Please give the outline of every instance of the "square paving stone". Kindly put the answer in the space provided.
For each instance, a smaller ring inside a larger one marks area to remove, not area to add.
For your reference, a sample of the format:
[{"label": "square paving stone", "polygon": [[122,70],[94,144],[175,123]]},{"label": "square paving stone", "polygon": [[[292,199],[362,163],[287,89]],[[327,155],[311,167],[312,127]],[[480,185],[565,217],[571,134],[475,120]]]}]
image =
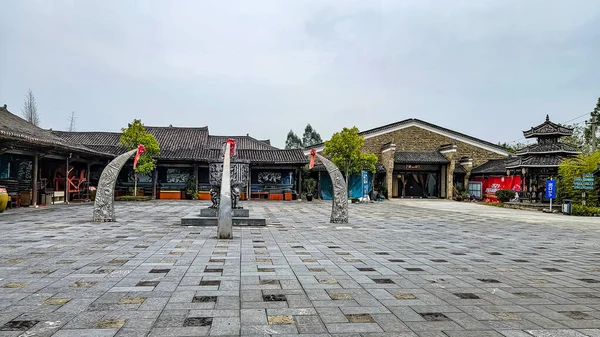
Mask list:
[{"label": "square paving stone", "polygon": [[401,263],[406,261],[399,259],[398,259],[389,259],[388,261],[396,263]]},{"label": "square paving stone", "polygon": [[341,247],[337,246],[328,246],[328,248],[333,249],[338,249]]},{"label": "square paving stone", "polygon": [[30,329],[40,322],[36,320],[13,320],[15,321],[10,321],[6,323],[1,327],[0,326],[0,331],[26,331]]},{"label": "square paving stone", "polygon": [[220,286],[221,282],[222,281],[216,280],[204,280],[199,282],[199,286]]},{"label": "square paving stone", "polygon": [[302,259],[302,262],[309,263],[313,263],[318,261],[315,259]]},{"label": "square paving stone", "polygon": [[394,282],[390,279],[373,279],[373,281],[377,284],[394,284]]},{"label": "square paving stone", "polygon": [[326,272],[326,269],[324,268],[309,268],[309,271],[316,272]]},{"label": "square paving stone", "polygon": [[319,283],[322,284],[336,284],[338,283],[337,280],[333,279],[323,279],[319,280]]},{"label": "square paving stone", "polygon": [[273,294],[269,295],[263,295],[263,301],[268,302],[272,302],[287,301],[286,295],[278,294]]},{"label": "square paving stone", "polygon": [[575,293],[571,293],[571,294],[580,298],[600,298],[600,296],[590,293],[581,292],[577,292]]},{"label": "square paving stone", "polygon": [[275,269],[273,268],[258,268],[258,272],[275,272]]},{"label": "square paving stone", "polygon": [[128,262],[129,260],[114,259],[110,261],[109,262],[109,263],[114,264],[118,264],[122,265]]},{"label": "square paving stone", "polygon": [[207,326],[211,326],[213,321],[213,317],[189,317],[187,318],[186,318],[183,324],[184,327],[190,327]]},{"label": "square paving stone", "polygon": [[215,296],[194,296],[192,300],[192,303],[202,303],[217,302],[217,297]]},{"label": "square paving stone", "polygon": [[389,253],[385,252],[375,252],[376,255],[389,255]]},{"label": "square paving stone", "polygon": [[402,300],[412,300],[417,298],[414,294],[406,293],[402,293],[400,294],[396,294],[392,295],[397,299]]},{"label": "square paving stone", "polygon": [[375,321],[370,314],[347,314],[346,317],[350,323],[375,323]]},{"label": "square paving stone", "polygon": [[271,263],[272,261],[272,259],[258,258],[254,260],[257,262],[260,263]]},{"label": "square paving stone", "polygon": [[144,249],[149,247],[150,246],[142,245],[137,245],[133,248],[140,248]]},{"label": "square paving stone", "polygon": [[363,261],[359,259],[346,259],[344,260],[350,263],[360,263]]},{"label": "square paving stone", "polygon": [[221,273],[223,272],[223,268],[212,268],[206,267],[204,271],[204,272],[209,273]]},{"label": "square paving stone", "polygon": [[439,259],[433,259],[430,261],[434,262],[439,263],[449,262],[447,260]]},{"label": "square paving stone", "polygon": [[351,300],[353,299],[351,295],[352,294],[342,293],[335,293],[329,295],[332,300]]},{"label": "square paving stone", "polygon": [[260,285],[280,285],[280,281],[278,280],[260,280]]},{"label": "square paving stone", "polygon": [[585,279],[578,279],[583,282],[592,284],[596,283],[600,283],[600,281],[595,279],[583,278]]},{"label": "square paving stone", "polygon": [[419,268],[405,268],[405,270],[413,272],[424,271],[423,269]]},{"label": "square paving stone", "polygon": [[77,288],[91,287],[98,283],[97,282],[79,281],[76,282],[72,285]]},{"label": "square paving stone", "polygon": [[364,267],[358,267],[356,268],[360,271],[367,272],[374,272],[375,270],[374,268]]},{"label": "square paving stone", "polygon": [[500,281],[493,279],[477,279],[481,282],[486,283],[490,283],[494,284],[496,283],[500,283]]},{"label": "square paving stone", "polygon": [[114,270],[110,269],[100,269],[93,271],[92,274],[109,274]]},{"label": "square paving stone", "polygon": [[225,259],[214,259],[213,258],[209,259],[209,262],[212,263],[224,263],[225,261]]},{"label": "square paving stone", "polygon": [[421,316],[427,321],[450,321],[450,319],[448,317],[441,313],[420,313]]},{"label": "square paving stone", "polygon": [[26,283],[16,283],[12,282],[14,283],[7,283],[3,285],[2,284],[2,288],[22,288],[26,286],[28,284]]},{"label": "square paving stone", "polygon": [[98,321],[94,324],[94,328],[103,329],[119,329],[123,327],[125,325],[126,321],[125,319],[108,319],[106,320],[102,320]]},{"label": "square paving stone", "polygon": [[137,287],[153,287],[157,286],[160,282],[158,281],[141,281],[136,284]]},{"label": "square paving stone", "polygon": [[497,252],[491,252],[487,254],[490,254],[488,255],[499,256],[504,254]]},{"label": "square paving stone", "polygon": [[153,269],[148,272],[150,273],[155,273],[166,274],[170,272],[170,269]]},{"label": "square paving stone", "polygon": [[524,292],[517,292],[519,293],[514,293],[514,295],[519,296],[525,298],[534,299],[536,298],[540,298],[540,296],[534,293]]},{"label": "square paving stone", "polygon": [[147,299],[144,297],[124,297],[119,300],[119,304],[142,304]]},{"label": "square paving stone", "polygon": [[529,262],[528,260],[520,259],[513,259],[514,262],[523,263]]},{"label": "square paving stone", "polygon": [[476,295],[472,293],[454,293],[454,295],[462,299],[478,299],[480,298]]},{"label": "square paving stone", "polygon": [[293,246],[290,248],[297,249],[304,249],[304,247],[302,246]]},{"label": "square paving stone", "polygon": [[268,316],[267,319],[269,325],[291,325],[295,324],[295,322],[292,316],[284,315],[277,315],[275,316]]},{"label": "square paving stone", "polygon": [[541,268],[544,270],[550,272],[561,272],[563,271],[556,268]]},{"label": "square paving stone", "polygon": [[63,305],[71,301],[73,299],[69,298],[49,298],[45,300],[44,299],[44,304],[49,305]]}]

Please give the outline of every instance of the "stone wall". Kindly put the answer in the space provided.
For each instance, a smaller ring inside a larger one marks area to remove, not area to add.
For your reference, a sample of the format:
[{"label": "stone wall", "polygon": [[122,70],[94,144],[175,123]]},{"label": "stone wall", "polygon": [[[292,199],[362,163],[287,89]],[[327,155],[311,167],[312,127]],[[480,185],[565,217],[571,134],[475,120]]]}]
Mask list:
[{"label": "stone wall", "polygon": [[382,145],[390,142],[396,145],[396,152],[411,152],[434,151],[438,150],[440,146],[452,143],[457,144],[457,151],[454,158],[469,157],[473,159],[473,167],[480,165],[491,159],[500,159],[505,157],[501,155],[442,135],[414,126],[387,133],[382,135],[366,139],[363,148],[363,152],[368,152],[373,153],[379,156],[381,161],[381,153]]}]

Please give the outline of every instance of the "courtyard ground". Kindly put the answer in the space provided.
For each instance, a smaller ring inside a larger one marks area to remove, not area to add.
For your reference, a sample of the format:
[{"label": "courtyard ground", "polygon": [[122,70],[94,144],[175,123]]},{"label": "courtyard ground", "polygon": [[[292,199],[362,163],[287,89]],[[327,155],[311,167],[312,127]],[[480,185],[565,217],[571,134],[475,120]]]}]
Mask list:
[{"label": "courtyard ground", "polygon": [[288,335],[325,336],[452,336],[499,336],[516,337],[547,336],[600,337],[600,219],[571,217],[444,201],[406,200],[369,204],[350,204],[350,225],[328,224],[330,202],[244,202],[253,216],[261,214],[274,220],[271,226],[260,228],[234,228],[234,240],[216,240],[216,228],[180,227],[179,218],[209,204],[189,201],[157,201],[137,203],[117,203],[117,223],[91,223],[92,205],[59,206],[33,210],[14,210],[0,215],[0,336],[201,336],[205,335],[248,336]]}]

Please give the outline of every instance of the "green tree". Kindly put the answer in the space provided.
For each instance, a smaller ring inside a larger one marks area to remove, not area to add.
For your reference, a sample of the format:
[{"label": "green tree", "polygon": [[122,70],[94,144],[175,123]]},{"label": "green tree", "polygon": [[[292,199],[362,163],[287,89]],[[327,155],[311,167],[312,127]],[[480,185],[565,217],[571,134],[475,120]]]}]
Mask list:
[{"label": "green tree", "polygon": [[[571,199],[576,203],[580,203],[582,199],[582,190],[575,190],[573,187],[574,177],[583,177],[583,174],[592,173],[597,170],[600,162],[600,152],[596,152],[589,154],[581,154],[575,157],[563,160],[559,166],[558,193],[559,199]],[[594,191],[588,191],[588,197],[587,201],[594,206],[598,205],[598,185],[599,181],[596,182]]]},{"label": "green tree", "polygon": [[146,152],[140,156],[137,166],[134,171],[134,196],[137,196],[137,186],[138,174],[147,174],[151,172],[155,169],[155,161],[152,157],[160,154],[160,150],[158,142],[152,134],[147,133],[144,126],[140,120],[134,119],[133,123],[129,123],[127,128],[122,128],[122,134],[120,138],[121,144],[126,147],[128,151],[132,150],[137,148],[139,144],[143,144],[146,148]]},{"label": "green tree", "polygon": [[288,133],[285,145],[285,149],[296,149],[301,148],[303,147],[302,142],[302,140],[292,131],[294,130],[290,130]]},{"label": "green tree", "polygon": [[584,153],[591,153],[591,146],[590,141],[587,141],[585,135],[585,129],[582,125],[578,124],[572,125],[563,125],[573,129],[573,136],[563,137],[560,141],[571,146]]},{"label": "green tree", "polygon": [[505,142],[504,143],[498,142],[498,145],[502,147],[508,151],[514,154],[515,153],[519,150],[527,146],[528,145],[520,142],[513,142],[509,143]]},{"label": "green tree", "polygon": [[379,159],[375,154],[369,153],[362,153],[361,148],[364,144],[364,137],[360,136],[358,128],[353,127],[351,128],[345,128],[340,132],[334,134],[331,139],[325,142],[324,154],[331,158],[332,162],[345,174],[346,184],[350,175],[360,173],[363,169],[375,173],[375,165]]},{"label": "green tree", "polygon": [[305,129],[302,140],[302,144],[304,148],[307,148],[312,146],[323,142],[321,137],[319,133],[315,130],[312,127],[310,123],[305,127]]}]

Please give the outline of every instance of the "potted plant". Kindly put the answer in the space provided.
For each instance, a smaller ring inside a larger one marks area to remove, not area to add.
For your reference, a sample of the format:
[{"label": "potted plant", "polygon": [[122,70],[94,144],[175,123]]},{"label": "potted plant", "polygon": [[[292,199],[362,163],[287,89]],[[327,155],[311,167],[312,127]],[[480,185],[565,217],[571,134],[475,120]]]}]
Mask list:
[{"label": "potted plant", "polygon": [[313,178],[309,178],[304,181],[305,188],[307,193],[306,194],[306,200],[308,201],[312,201],[313,199],[313,194],[315,191],[316,185],[317,183],[315,179]]},{"label": "potted plant", "polygon": [[191,175],[188,180],[187,182],[186,189],[186,197],[188,200],[197,199],[198,193],[198,188],[196,178],[195,176]]}]

